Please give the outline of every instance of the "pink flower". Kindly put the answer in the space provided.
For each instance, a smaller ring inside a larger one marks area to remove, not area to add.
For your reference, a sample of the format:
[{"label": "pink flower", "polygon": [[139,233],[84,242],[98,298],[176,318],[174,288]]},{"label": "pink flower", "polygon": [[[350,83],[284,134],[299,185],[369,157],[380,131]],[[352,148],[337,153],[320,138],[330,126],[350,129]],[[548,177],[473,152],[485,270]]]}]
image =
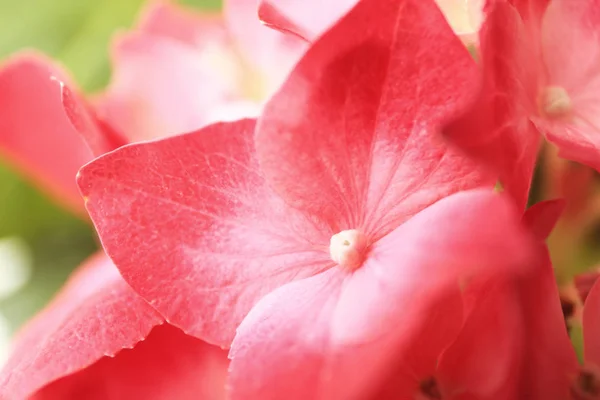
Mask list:
[{"label": "pink flower", "polygon": [[[27,397],[41,390],[36,396],[43,398],[86,397],[129,397],[135,393],[146,398],[221,398],[227,361],[224,352],[186,335],[172,326],[166,324],[163,318],[135,294],[119,276],[113,264],[102,252],[89,261],[90,267],[83,266],[59,298],[20,333],[7,366],[0,374],[0,398],[10,399]],[[9,59],[0,72],[0,151],[39,184],[75,212],[83,212],[82,201],[75,184],[75,173],[81,165],[134,139],[139,138],[133,124],[126,129],[102,110],[110,104],[114,90],[119,90],[119,102],[127,96],[134,98],[139,93],[124,91],[118,76],[111,90],[99,101],[99,108],[90,107],[71,87],[75,87],[60,68],[39,54],[22,54]],[[138,43],[136,37],[151,49],[183,47],[189,54],[194,50],[180,43],[198,36],[201,29],[208,29],[200,17],[190,16],[167,5],[157,5],[150,9],[142,33],[137,33],[120,43]],[[266,39],[259,33],[252,39],[255,46],[247,51],[266,64],[269,55],[255,52],[262,46],[283,57],[285,46],[277,44],[282,35],[263,27]],[[169,114],[168,103],[159,101],[165,92],[146,93],[154,108],[142,118]],[[223,104],[219,85],[204,91],[205,104],[211,103],[214,112]],[[231,1],[229,11],[241,26],[240,12],[253,21],[247,10],[248,2]],[[124,51],[126,56],[117,68],[141,72],[140,65],[126,57],[143,57],[140,53]],[[197,105],[188,103],[186,97],[177,93],[185,84],[173,88],[177,107],[192,113]],[[211,84],[210,75],[186,75],[187,86]],[[170,76],[152,76],[154,87],[169,87]],[[269,73],[273,87],[286,71],[281,64],[276,64],[281,76]],[[171,57],[173,68],[180,68],[185,60]],[[137,115],[135,107],[126,110],[122,104],[119,111]],[[157,374],[164,365],[171,366],[168,374]],[[211,65],[207,60],[201,68],[208,73]],[[48,360],[50,353],[60,361]],[[115,123],[119,132],[106,122]],[[158,131],[146,132],[149,138]],[[156,126],[168,126],[168,120]],[[165,129],[161,134],[176,133]],[[199,119],[198,127],[207,121]],[[202,62],[201,49],[196,49]],[[212,65],[213,75],[218,65]],[[245,33],[254,33],[249,27]]]},{"label": "pink flower", "polygon": [[527,261],[530,244],[511,203],[491,190],[493,183],[472,163],[438,141],[437,130],[442,122],[466,104],[476,66],[433,2],[420,0],[364,0],[314,43],[276,94],[269,100],[257,124],[251,119],[216,124],[188,134],[123,147],[92,162],[81,169],[78,181],[103,245],[129,284],[173,323],[190,334],[222,346],[232,345],[229,383],[233,399],[316,399],[353,398],[369,392],[397,357],[407,353],[427,319],[427,314],[466,280],[513,273]]},{"label": "pink flower", "polygon": [[144,14],[136,30],[118,38],[113,49],[114,74],[108,90],[97,98],[96,104],[99,115],[121,131],[132,141],[155,138],[194,130],[210,122],[257,116],[263,103],[277,88],[305,49],[306,45],[303,41],[273,31],[261,25],[257,17],[257,0],[227,0],[224,16],[198,13],[166,3],[152,3]]},{"label": "pink flower", "polygon": [[489,2],[485,23],[480,32],[481,57],[484,79],[480,95],[471,110],[448,127],[447,135],[473,156],[490,166],[505,188],[523,208],[526,203],[541,134],[559,147],[561,156],[586,164],[598,169],[600,165],[600,137],[597,119],[598,109],[598,78],[595,66],[598,61],[598,18],[600,11],[597,1],[543,0],[495,0]]}]

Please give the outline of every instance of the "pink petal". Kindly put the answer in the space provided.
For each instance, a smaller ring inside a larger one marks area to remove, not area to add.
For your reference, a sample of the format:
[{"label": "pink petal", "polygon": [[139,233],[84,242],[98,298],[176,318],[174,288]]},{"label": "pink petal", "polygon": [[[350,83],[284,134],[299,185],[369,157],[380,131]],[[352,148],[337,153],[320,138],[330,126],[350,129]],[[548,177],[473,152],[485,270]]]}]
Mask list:
[{"label": "pink petal", "polygon": [[258,9],[260,0],[224,0],[224,11],[228,30],[232,35],[244,61],[248,62],[250,67],[256,71],[257,79],[262,78],[265,92],[268,96],[277,90],[295,64],[308,47],[304,40],[272,30],[262,24],[258,16]]},{"label": "pink petal", "polygon": [[511,280],[504,281],[495,279],[490,282],[485,282],[474,299],[474,306],[456,340],[444,353],[438,365],[437,379],[447,393],[458,395],[464,393],[472,394],[478,399],[518,399],[517,385],[524,338],[528,333],[522,327],[523,320],[518,296],[515,296],[516,284]]},{"label": "pink petal", "polygon": [[479,96],[469,111],[447,126],[445,130],[445,135],[475,159],[488,166],[520,207],[525,208],[537,155],[539,140],[539,134],[528,118],[537,111],[536,104],[538,72],[542,70],[535,55],[540,51],[528,39],[527,27],[523,23],[516,9],[505,2],[499,1],[490,5],[486,21],[480,31],[481,60],[483,69],[483,81]]},{"label": "pink petal", "polygon": [[310,42],[315,40],[338,21],[342,17],[356,5],[357,0],[320,0],[316,1],[306,0],[260,0],[259,16],[261,20],[268,25],[284,32],[290,32],[299,36]]},{"label": "pink petal", "polygon": [[[413,342],[400,359],[395,360],[394,371],[388,379],[376,390],[376,394],[372,399],[383,400],[392,400],[400,398],[415,398],[415,394],[420,392],[420,385],[428,379],[434,378],[438,384],[437,367],[440,357],[449,345],[455,340],[463,325],[463,298],[457,285],[453,294],[449,289],[449,295],[446,296],[427,312],[427,316],[419,333],[415,335]],[[443,391],[444,387],[437,387]]]},{"label": "pink petal", "polygon": [[393,229],[408,218],[435,201],[456,191],[488,183],[475,165],[444,145],[437,137],[437,129],[442,121],[460,109],[469,96],[475,65],[465,49],[444,21],[441,13],[432,1],[367,1],[361,3],[311,47],[280,90],[267,105],[257,127],[256,146],[261,167],[274,190],[293,206],[308,211],[321,219],[339,224],[339,230],[359,228],[376,239]]},{"label": "pink petal", "polygon": [[523,217],[523,222],[533,233],[539,240],[544,241],[550,234],[554,228],[558,220],[562,214],[565,207],[565,201],[562,199],[553,199],[555,200],[550,200],[539,202],[528,208]]},{"label": "pink petal", "polygon": [[61,82],[61,86],[62,100],[65,111],[74,128],[79,132],[94,155],[98,156],[113,150],[125,144],[125,139],[121,137],[118,133],[112,130],[108,125],[97,119],[90,109],[85,105],[84,101],[71,91],[65,84]]},{"label": "pink petal", "polygon": [[[436,304],[455,291],[461,281],[477,276],[493,276],[513,273],[529,260],[530,238],[520,225],[517,214],[508,200],[489,191],[476,191],[457,194],[444,199],[423,211],[374,245],[364,265],[352,275],[341,276],[333,269],[314,277],[283,286],[263,298],[240,325],[230,353],[232,359],[230,381],[233,398],[282,398],[285,388],[290,388],[291,398],[329,399],[336,398],[357,398],[366,390],[376,390],[391,373],[397,373],[396,364],[413,350],[411,346],[421,343],[419,335],[430,322],[426,317]],[[439,343],[442,338],[430,333],[429,339]],[[457,332],[453,329],[446,340],[452,340]],[[484,215],[487,219],[485,224],[479,223]]]},{"label": "pink petal", "polygon": [[549,84],[565,88],[572,102],[573,114],[572,119],[555,121],[535,120],[550,141],[559,146],[561,156],[600,169],[600,120],[597,116],[600,112],[600,75],[596,67],[600,61],[599,34],[600,36],[600,3],[593,1],[574,1],[554,0],[549,5],[543,19],[542,34],[545,64],[548,70]]},{"label": "pink petal", "polygon": [[153,327],[164,321],[140,296],[136,295],[120,276],[116,268],[103,253],[98,253],[87,261],[71,279],[56,299],[18,334],[12,355],[0,374],[0,398],[11,399],[19,399],[27,397],[52,381],[77,372],[93,364],[104,356],[113,356],[124,348],[130,348],[145,338]]},{"label": "pink petal", "polygon": [[72,126],[64,111],[61,99],[61,84],[52,77],[63,79],[64,73],[41,55],[33,54],[19,54],[5,63],[0,71],[0,150],[3,156],[20,168],[36,182],[58,199],[64,202],[75,211],[83,213],[83,203],[75,183],[75,177],[78,169],[92,158],[92,153],[80,135]]},{"label": "pink petal", "polygon": [[186,335],[176,328],[166,324],[154,328],[145,340],[141,341],[132,349],[123,349],[113,357],[104,357],[88,368],[49,384],[33,396],[33,400],[54,400],[75,399],[98,400],[126,400],[130,399],[159,400],[175,399],[180,400],[216,400],[225,399],[225,384],[228,362],[225,351]]},{"label": "pink petal", "polygon": [[199,13],[190,8],[186,8],[168,1],[155,1],[148,4],[142,14],[142,17],[138,25],[137,30],[142,33],[150,34],[154,36],[160,36],[165,39],[174,40],[191,47],[200,47],[212,41],[222,43],[226,43],[229,39],[221,15],[216,13]]},{"label": "pink petal", "polygon": [[562,312],[559,295],[549,255],[546,250],[542,254],[540,262],[536,266],[531,276],[522,282],[519,292],[524,315],[523,324],[523,329],[527,333],[521,373],[521,385],[520,392],[535,400],[561,400],[569,397],[569,387],[573,378],[578,370],[578,362],[570,341]]},{"label": "pink petal", "polygon": [[[113,49],[114,70],[111,84],[108,89],[97,101],[96,105],[100,116],[121,131],[132,142],[187,132],[200,128],[209,122],[212,110],[238,96],[237,71],[235,63],[227,60],[229,50],[226,43],[216,41],[202,48],[192,47],[178,41],[148,34],[140,33],[122,37],[115,45]],[[218,68],[223,60],[223,68]]]},{"label": "pink petal", "polygon": [[286,205],[269,190],[258,168],[253,147],[254,120],[244,120],[232,123],[212,125],[200,131],[159,141],[127,146],[98,159],[81,170],[78,183],[87,201],[87,208],[95,224],[105,248],[129,284],[175,325],[198,337],[223,346],[229,346],[237,326],[249,310],[262,296],[284,283],[312,275],[333,264],[327,249],[332,232],[329,227],[321,225]]},{"label": "pink petal", "polygon": [[598,279],[587,296],[584,306],[583,315],[584,350],[586,362],[600,365],[600,285]]}]

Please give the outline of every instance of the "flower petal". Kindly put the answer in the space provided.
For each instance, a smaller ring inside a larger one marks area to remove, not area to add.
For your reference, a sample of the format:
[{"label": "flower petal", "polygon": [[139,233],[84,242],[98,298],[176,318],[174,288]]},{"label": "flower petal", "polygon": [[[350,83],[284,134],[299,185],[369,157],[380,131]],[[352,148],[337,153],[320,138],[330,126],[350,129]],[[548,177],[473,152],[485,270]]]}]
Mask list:
[{"label": "flower petal", "polygon": [[170,3],[151,3],[146,10],[138,29],[117,39],[113,46],[112,56],[114,68],[112,81],[108,89],[97,100],[99,115],[121,131],[132,141],[156,138],[192,131],[214,121],[258,115],[259,107],[249,107],[246,103],[257,100],[248,97],[252,92],[250,83],[257,79],[253,76],[247,76],[246,68],[222,19],[218,15],[198,13]]},{"label": "flower petal", "polygon": [[61,85],[51,77],[63,79],[64,73],[41,55],[33,54],[18,54],[5,63],[0,71],[0,150],[3,156],[20,168],[38,184],[75,211],[83,213],[83,203],[74,181],[78,169],[92,158],[92,153],[80,135],[73,127],[65,114],[61,99]]},{"label": "flower petal", "polygon": [[361,228],[375,238],[380,237],[426,206],[454,192],[487,183],[476,166],[438,140],[437,131],[439,124],[462,107],[469,96],[475,65],[465,49],[444,21],[443,16],[433,1],[402,0],[368,1],[362,2],[311,47],[280,90],[267,104],[257,127],[256,146],[262,170],[273,188],[288,204],[311,213],[324,221],[337,221],[340,230]]},{"label": "flower petal", "polygon": [[[317,1],[303,0],[261,0],[259,10],[259,17],[266,25],[286,33],[290,33],[310,42],[314,41],[334,24],[356,5],[357,0],[321,0]],[[483,0],[435,0],[456,33],[465,39],[475,36],[480,24]]]},{"label": "flower petal", "polygon": [[584,349],[586,362],[590,362],[600,366],[600,285],[598,279],[590,291],[584,305],[583,316]]},{"label": "flower petal", "polygon": [[[227,102],[229,98],[236,95],[235,68],[217,69],[220,51],[227,51],[226,47],[222,50],[219,43],[214,44],[214,56],[207,47],[203,56],[200,49],[187,46],[173,40],[146,34],[131,34],[120,39],[113,48],[114,71],[112,81],[107,91],[98,99],[96,104],[100,116],[124,133],[131,142],[188,132],[200,128],[210,121],[210,112],[211,108]],[[211,64],[211,56],[215,62]]]},{"label": "flower petal", "polygon": [[571,119],[553,121],[537,119],[536,123],[549,140],[559,147],[559,155],[600,169],[600,120],[598,116],[600,109],[600,75],[597,69],[600,59],[599,37],[600,33],[600,3],[586,0],[574,1],[554,0],[549,4],[543,19],[542,32],[543,54],[551,85],[564,88],[569,95],[573,114]]},{"label": "flower petal", "polygon": [[[488,15],[480,31],[481,60],[483,71],[483,81],[478,98],[467,112],[445,127],[445,135],[472,157],[490,168],[502,184],[504,189],[512,196],[520,207],[525,208],[530,187],[540,139],[537,131],[528,118],[537,111],[536,99],[538,72],[542,70],[535,56],[539,51],[528,40],[528,34],[519,14],[511,5],[502,1],[490,3]],[[473,74],[473,79],[479,75]]]},{"label": "flower petal", "polygon": [[241,56],[256,72],[257,78],[262,78],[263,92],[268,96],[277,90],[294,65],[306,50],[307,46],[304,40],[272,30],[262,24],[258,17],[259,0],[224,0],[224,10],[228,31],[232,34]]},{"label": "flower petal", "polygon": [[563,199],[553,199],[555,200],[550,200],[539,202],[528,208],[523,217],[524,224],[531,229],[537,239],[545,241],[552,231],[558,220],[561,216],[566,204]]},{"label": "flower petal", "polygon": [[60,82],[62,96],[62,100],[65,111],[74,128],[79,132],[94,155],[98,156],[113,150],[126,144],[125,139],[119,134],[106,124],[96,118],[90,109],[85,105],[84,101],[75,94],[62,82]]},{"label": "flower petal", "polygon": [[228,363],[226,352],[187,335],[172,326],[165,324],[154,328],[145,340],[141,341],[132,348],[122,350],[113,357],[104,357],[88,368],[49,384],[33,396],[33,400],[53,400],[76,399],[97,400],[123,400],[137,398],[148,400],[167,400],[171,399],[184,400],[218,400],[225,399],[225,381]]},{"label": "flower petal", "polygon": [[81,170],[78,183],[87,200],[86,205],[105,248],[129,284],[173,323],[193,335],[224,347],[229,346],[237,326],[249,310],[262,296],[284,283],[314,274],[333,264],[326,247],[333,232],[285,205],[267,186],[258,168],[253,147],[254,119],[213,125],[193,133],[157,141],[127,146],[94,161]]},{"label": "flower petal", "polygon": [[445,351],[438,364],[437,377],[439,384],[448,393],[458,394],[466,392],[478,399],[513,399],[518,398],[517,390],[524,338],[527,333],[522,325],[523,320],[518,296],[515,296],[516,284],[512,279],[496,279],[478,285],[476,295],[470,299],[474,303],[463,328],[453,344]]},{"label": "flower petal", "polygon": [[94,363],[104,356],[112,356],[124,348],[130,348],[145,338],[153,327],[163,322],[162,317],[155,311],[125,283],[112,263],[103,253],[98,253],[87,261],[71,279],[57,298],[19,333],[13,348],[13,352],[0,374],[0,398],[15,399],[25,398],[52,381],[74,373]]},{"label": "flower petal", "polygon": [[[263,298],[240,325],[230,353],[232,360],[230,378],[233,398],[281,398],[286,388],[291,388],[292,398],[328,399],[335,398],[358,398],[366,391],[376,390],[390,374],[395,373],[398,360],[404,360],[428,323],[429,312],[449,294],[454,293],[461,281],[478,276],[488,277],[513,273],[522,268],[529,258],[532,242],[528,234],[521,226],[516,212],[510,201],[490,191],[474,191],[452,195],[429,207],[374,245],[364,265],[353,274],[344,276],[334,269],[313,277],[283,286]],[[487,219],[486,224],[479,223],[484,215]],[[452,339],[457,334],[448,332]]]},{"label": "flower petal", "polygon": [[358,1],[356,0],[329,0],[321,1],[299,0],[261,0],[259,10],[259,18],[266,24],[276,29],[286,32],[290,32],[310,42],[315,40],[354,7]]},{"label": "flower petal", "polygon": [[546,249],[544,249],[532,275],[522,282],[519,294],[524,316],[523,321],[527,341],[524,347],[525,351],[523,359],[524,363],[521,370],[521,384],[520,393],[525,394],[532,399],[550,399],[561,400],[569,397],[569,386],[578,369],[578,362],[567,332],[561,307],[559,293],[549,255]]}]

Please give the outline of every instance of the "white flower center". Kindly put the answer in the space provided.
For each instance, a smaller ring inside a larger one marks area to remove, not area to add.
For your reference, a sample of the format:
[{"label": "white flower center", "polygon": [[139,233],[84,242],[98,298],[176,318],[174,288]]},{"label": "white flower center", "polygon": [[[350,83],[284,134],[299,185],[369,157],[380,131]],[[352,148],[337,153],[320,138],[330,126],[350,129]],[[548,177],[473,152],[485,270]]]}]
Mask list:
[{"label": "white flower center", "polygon": [[567,92],[563,87],[557,86],[547,86],[540,91],[539,102],[540,112],[546,117],[551,118],[562,118],[570,115],[572,111],[572,102]]},{"label": "white flower center", "polygon": [[332,236],[330,242],[330,253],[332,260],[339,264],[344,269],[352,271],[361,266],[364,259],[367,248],[367,240],[364,234],[357,230],[344,230]]}]

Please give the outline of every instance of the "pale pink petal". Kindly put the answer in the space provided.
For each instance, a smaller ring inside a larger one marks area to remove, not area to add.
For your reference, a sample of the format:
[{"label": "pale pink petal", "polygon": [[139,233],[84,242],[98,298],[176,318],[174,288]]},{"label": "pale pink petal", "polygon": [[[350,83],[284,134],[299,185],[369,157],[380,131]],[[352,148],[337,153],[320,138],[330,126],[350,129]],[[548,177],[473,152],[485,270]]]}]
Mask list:
[{"label": "pale pink petal", "polygon": [[273,30],[263,25],[260,21],[258,15],[259,0],[224,0],[224,11],[228,30],[232,35],[239,53],[250,68],[254,70],[254,76],[247,77],[248,80],[260,80],[263,98],[270,96],[281,84],[292,68],[308,47],[304,41],[296,37]]},{"label": "pale pink petal", "polygon": [[168,1],[151,1],[143,11],[142,15],[136,30],[139,32],[160,36],[166,39],[174,40],[191,47],[200,48],[212,42],[216,42],[225,45],[230,42],[230,36],[226,30],[222,16],[218,13],[198,12],[196,10]]},{"label": "pale pink petal", "polygon": [[195,130],[210,122],[210,116],[214,109],[238,96],[237,66],[234,61],[228,59],[228,49],[217,42],[208,44],[201,50],[171,39],[141,33],[128,35],[116,42],[113,51],[113,58],[115,67],[111,84],[108,89],[98,100],[96,105],[100,116],[121,131],[131,142],[161,137]]},{"label": "pale pink petal", "polygon": [[290,32],[311,42],[327,30],[356,5],[357,0],[321,0],[317,1],[311,0],[260,0],[259,16],[261,20],[268,25],[284,32]]}]

